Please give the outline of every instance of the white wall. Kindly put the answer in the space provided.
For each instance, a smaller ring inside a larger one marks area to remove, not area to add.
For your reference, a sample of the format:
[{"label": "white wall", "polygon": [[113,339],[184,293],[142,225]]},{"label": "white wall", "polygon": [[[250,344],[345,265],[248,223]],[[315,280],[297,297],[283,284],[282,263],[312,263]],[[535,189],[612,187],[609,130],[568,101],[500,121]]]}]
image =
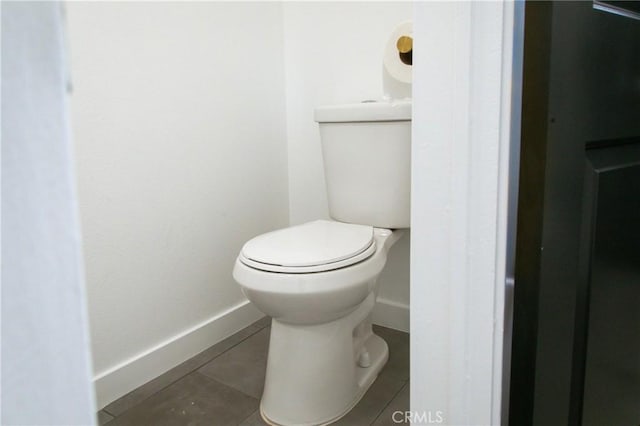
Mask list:
[{"label": "white wall", "polygon": [[231,275],[233,263],[243,243],[255,235],[289,224],[281,4],[257,3],[68,2],[67,7],[74,92],[72,97],[73,125],[76,145],[80,207],[84,237],[93,356],[99,406],[106,403],[258,318],[258,313],[246,303]]},{"label": "white wall", "polygon": [[[358,102],[368,99],[379,99],[382,95],[382,56],[389,36],[398,24],[412,18],[412,6],[410,2],[285,2],[284,7],[284,30],[286,94],[290,222],[296,224],[320,218],[329,218],[318,126],[313,120],[313,110],[317,105]],[[407,233],[391,251],[387,265],[380,279],[380,301],[375,318],[377,322],[397,328],[408,330],[409,279],[409,236]]]},{"label": "white wall", "polygon": [[[247,324],[259,315],[245,300],[231,277],[232,264],[242,244],[253,236],[272,229],[328,216],[318,129],[312,117],[315,105],[379,98],[382,92],[382,53],[388,37],[397,24],[411,18],[411,3],[119,3],[72,3],[67,4],[74,91],[72,101],[81,212],[87,268],[88,292],[97,395],[99,407]],[[409,274],[409,235],[395,246],[380,281],[380,300],[373,319],[383,325],[408,330]]]}]

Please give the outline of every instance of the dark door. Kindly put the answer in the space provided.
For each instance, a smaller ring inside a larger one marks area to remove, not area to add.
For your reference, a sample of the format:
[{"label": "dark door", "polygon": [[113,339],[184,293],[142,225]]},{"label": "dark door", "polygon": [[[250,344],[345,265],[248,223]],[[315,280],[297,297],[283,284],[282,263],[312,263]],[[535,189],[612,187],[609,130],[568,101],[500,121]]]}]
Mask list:
[{"label": "dark door", "polygon": [[528,2],[525,7],[524,67],[520,173],[509,425],[526,425],[640,425],[640,20],[594,9],[592,2]]}]

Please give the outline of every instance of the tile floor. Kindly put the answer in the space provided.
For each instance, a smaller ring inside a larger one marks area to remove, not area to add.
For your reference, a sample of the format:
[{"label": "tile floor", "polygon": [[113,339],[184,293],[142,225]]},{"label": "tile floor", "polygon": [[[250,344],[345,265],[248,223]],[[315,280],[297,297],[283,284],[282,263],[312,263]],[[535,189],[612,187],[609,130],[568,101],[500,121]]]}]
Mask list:
[{"label": "tile floor", "polygon": [[[264,318],[213,346],[108,405],[98,412],[98,424],[113,426],[161,426],[203,425],[210,426],[244,426],[265,425],[259,414],[259,404],[263,386],[270,329],[270,318]],[[374,331],[388,343],[390,350],[389,361],[367,393],[352,411],[335,424],[353,426],[380,425],[394,425],[391,416],[394,411],[406,411],[409,406],[409,334],[374,325]]]}]

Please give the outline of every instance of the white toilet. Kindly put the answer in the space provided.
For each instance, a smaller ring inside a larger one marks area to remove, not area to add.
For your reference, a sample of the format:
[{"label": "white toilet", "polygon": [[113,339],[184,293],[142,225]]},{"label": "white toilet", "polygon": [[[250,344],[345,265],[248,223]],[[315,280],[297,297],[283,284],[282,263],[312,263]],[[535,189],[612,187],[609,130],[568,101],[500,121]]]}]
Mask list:
[{"label": "white toilet", "polygon": [[332,423],[348,413],[369,388],[388,359],[388,345],[371,330],[371,314],[377,294],[376,280],[386,263],[388,251],[410,224],[411,101],[365,103],[317,108],[314,115],[320,129],[330,214],[334,221],[320,220],[260,235],[246,243],[236,261],[233,275],[247,297],[260,310],[272,318],[271,335],[261,413],[266,422],[276,425],[320,425]]}]

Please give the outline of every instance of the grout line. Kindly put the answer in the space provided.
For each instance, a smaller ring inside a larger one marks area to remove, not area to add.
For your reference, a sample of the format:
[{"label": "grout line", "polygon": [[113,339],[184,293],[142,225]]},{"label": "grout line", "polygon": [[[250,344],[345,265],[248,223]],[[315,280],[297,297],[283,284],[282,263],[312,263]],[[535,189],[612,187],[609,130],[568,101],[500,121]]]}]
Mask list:
[{"label": "grout line", "polygon": [[116,418],[114,416],[103,409],[100,410],[98,410],[98,412],[96,416],[96,426],[99,425],[100,425],[99,420],[99,412],[102,411],[109,415],[111,418],[106,421],[107,422],[102,423],[102,426],[105,426]]},{"label": "grout line", "polygon": [[[197,373],[202,375],[207,378],[215,381],[240,393],[248,397],[261,401],[262,397],[262,393],[261,395],[257,397],[253,395],[247,393],[243,390],[236,387],[230,384],[225,383],[214,377],[212,377],[206,374],[199,371],[197,371]],[[265,356],[265,362],[267,357],[268,356]]]},{"label": "grout line", "polygon": [[[181,379],[201,368],[201,367],[222,355],[262,330],[262,328],[258,328],[258,329],[233,345],[216,355],[199,364],[176,380],[170,384],[172,384]],[[193,358],[210,349],[214,346],[223,342],[224,340],[217,343],[204,350],[185,361],[183,363],[188,361]],[[244,329],[237,332],[236,334],[241,332],[254,325],[253,324]],[[235,334],[228,337],[227,339],[233,337]],[[169,386],[168,385],[161,389],[163,389]],[[175,368],[179,366],[173,367]]]},{"label": "grout line", "polygon": [[370,426],[374,424],[378,419],[384,413],[386,409],[394,400],[404,389],[407,385],[408,381],[404,381],[404,383],[400,388],[389,400],[384,406],[380,412],[373,421],[369,424]]},{"label": "grout line", "polygon": [[[264,327],[255,326],[256,330],[255,331],[233,345],[213,357],[208,359],[202,363],[200,363],[194,368],[172,381],[155,392],[149,395],[145,398],[139,401],[118,415],[111,414],[104,406],[102,410],[114,418],[116,418],[123,415],[133,408],[180,380],[199,369],[204,365],[210,362],[225,353],[252,336],[266,328],[266,324]],[[221,343],[230,338],[255,325],[255,323],[253,323],[223,340],[205,349],[199,353],[172,368],[176,368],[210,349],[214,346]],[[158,378],[164,374],[168,373],[170,370],[161,374],[123,396],[123,397],[134,392],[147,383]],[[108,421],[111,422],[113,418]]]},{"label": "grout line", "polygon": [[[103,411],[108,414],[113,418],[109,420],[109,422],[115,418],[117,417],[117,416],[108,411],[106,408],[103,408],[100,410],[97,411]],[[123,414],[130,409],[126,409],[123,413],[120,414]],[[133,406],[137,405],[139,404],[136,404]],[[146,397],[145,400],[147,399]],[[142,402],[141,400],[140,402]],[[132,408],[131,406],[130,408]]]},{"label": "grout line", "polygon": [[[220,385],[234,391],[239,393],[246,397],[256,400],[260,403],[262,395],[259,397],[254,396],[246,393],[239,389],[229,384],[223,382],[218,379],[209,376],[205,374],[198,371],[196,371],[192,373],[194,373],[199,375],[207,379],[207,380],[215,382]],[[254,413],[252,411],[252,413],[250,415]]]},{"label": "grout line", "polygon": [[259,411],[259,408],[252,412],[246,417],[244,418],[239,422],[235,425],[237,426],[241,425],[257,412]]},{"label": "grout line", "polygon": [[185,376],[196,370],[197,370],[203,366],[203,365],[208,363],[215,359],[234,348],[236,346],[253,336],[264,329],[267,326],[260,328],[259,328],[254,332],[247,336],[243,339],[239,341],[235,344],[212,358],[203,363],[193,370],[186,374],[185,375]]},{"label": "grout line", "polygon": [[269,321],[266,321],[264,325],[259,328],[263,329],[270,326],[271,324],[271,317],[265,316],[252,324],[250,325],[255,325],[259,322],[264,320],[265,318],[269,318]]}]

